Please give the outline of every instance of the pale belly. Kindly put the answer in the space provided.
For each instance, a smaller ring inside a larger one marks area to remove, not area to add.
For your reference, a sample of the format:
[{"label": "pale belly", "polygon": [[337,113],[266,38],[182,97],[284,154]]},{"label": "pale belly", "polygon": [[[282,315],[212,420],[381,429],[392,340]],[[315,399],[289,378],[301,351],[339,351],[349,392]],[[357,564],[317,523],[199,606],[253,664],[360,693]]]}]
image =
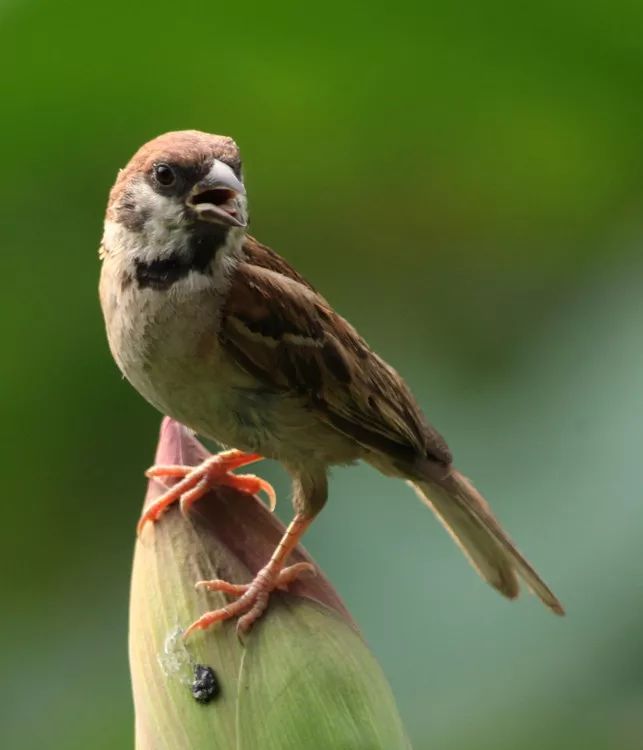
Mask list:
[{"label": "pale belly", "polygon": [[120,296],[118,312],[105,310],[110,348],[122,372],[140,394],[161,412],[220,444],[278,459],[292,466],[314,462],[326,464],[351,462],[357,458],[358,447],[321,421],[307,406],[301,397],[276,393],[260,384],[237,365],[220,346],[218,335],[219,312],[214,297],[206,291],[193,293],[189,300],[151,290],[132,290],[131,294]]}]

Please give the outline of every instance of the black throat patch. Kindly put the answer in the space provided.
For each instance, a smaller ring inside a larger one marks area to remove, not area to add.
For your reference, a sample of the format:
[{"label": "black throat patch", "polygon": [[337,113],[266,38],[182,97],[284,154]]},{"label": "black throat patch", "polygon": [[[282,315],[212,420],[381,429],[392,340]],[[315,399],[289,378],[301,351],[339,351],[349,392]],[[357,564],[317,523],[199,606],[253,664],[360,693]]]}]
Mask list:
[{"label": "black throat patch", "polygon": [[191,232],[187,248],[173,252],[165,258],[146,262],[135,260],[135,279],[139,289],[149,288],[159,290],[167,290],[178,281],[184,278],[192,271],[206,275],[212,272],[211,263],[219,249],[225,244],[230,228],[215,224],[209,224],[202,226],[198,224]]}]

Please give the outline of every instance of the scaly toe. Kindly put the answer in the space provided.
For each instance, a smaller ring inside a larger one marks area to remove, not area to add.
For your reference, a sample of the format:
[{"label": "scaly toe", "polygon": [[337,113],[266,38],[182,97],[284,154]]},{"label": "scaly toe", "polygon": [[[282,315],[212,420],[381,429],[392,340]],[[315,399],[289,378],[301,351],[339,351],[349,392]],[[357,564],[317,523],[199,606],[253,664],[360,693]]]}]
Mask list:
[{"label": "scaly toe", "polygon": [[204,475],[193,488],[187,491],[182,494],[179,502],[181,514],[185,517],[189,513],[191,506],[208,492],[211,486],[211,479]]},{"label": "scaly toe", "polygon": [[186,638],[196,630],[203,630],[218,622],[238,617],[237,632],[246,633],[267,608],[272,591],[278,588],[284,589],[301,575],[315,574],[315,567],[309,562],[299,562],[282,569],[276,574],[267,566],[259,571],[252,582],[247,584],[234,584],[221,579],[203,580],[196,583],[194,587],[240,597],[237,601],[219,609],[204,614],[184,631],[183,637]]},{"label": "scaly toe", "polygon": [[316,569],[312,563],[304,562],[299,562],[285,568],[278,575],[276,583],[276,587],[285,591],[289,585],[302,575],[316,575]]},{"label": "scaly toe", "polygon": [[191,473],[171,487],[153,502],[149,506],[143,513],[137,525],[137,535],[140,535],[147,521],[155,522],[169,507],[173,503],[179,499],[183,494],[189,492],[198,481],[198,474]]},{"label": "scaly toe", "polygon": [[268,605],[270,594],[267,590],[262,590],[257,593],[255,597],[254,602],[248,612],[239,618],[237,622],[237,633],[247,633],[255,622],[264,612]]},{"label": "scaly toe", "polygon": [[137,535],[140,535],[147,521],[155,522],[171,504],[179,500],[182,514],[187,514],[191,506],[217,484],[224,484],[255,493],[261,490],[267,492],[272,508],[275,504],[275,494],[270,485],[259,478],[251,476],[247,478],[229,473],[236,468],[261,460],[261,456],[257,454],[250,454],[234,449],[210,457],[201,464],[193,467],[178,465],[154,465],[144,473],[148,478],[159,480],[165,478],[180,479],[171,486],[144,511],[137,525]]},{"label": "scaly toe", "polygon": [[237,601],[222,608],[206,613],[194,622],[183,632],[182,637],[184,639],[188,638],[195,630],[205,630],[214,624],[241,615],[253,605],[252,599],[245,601],[243,597]]},{"label": "scaly toe", "polygon": [[246,593],[250,586],[250,584],[233,584],[221,579],[214,579],[212,580],[204,580],[198,581],[195,585],[195,589],[204,589],[210,591],[220,592],[235,596],[240,596]]},{"label": "scaly toe", "polygon": [[145,475],[147,478],[168,477],[183,477],[190,473],[195,468],[181,465],[153,465],[145,471]]}]

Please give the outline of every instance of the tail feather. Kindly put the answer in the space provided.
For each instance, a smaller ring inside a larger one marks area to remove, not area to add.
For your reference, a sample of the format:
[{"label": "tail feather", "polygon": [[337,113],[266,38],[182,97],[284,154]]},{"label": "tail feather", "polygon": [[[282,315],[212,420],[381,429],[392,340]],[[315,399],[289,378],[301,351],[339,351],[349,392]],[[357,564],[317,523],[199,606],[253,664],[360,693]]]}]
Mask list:
[{"label": "tail feather", "polygon": [[487,503],[469,480],[453,469],[449,476],[444,479],[410,483],[422,501],[431,508],[448,532],[483,579],[508,598],[515,598],[519,593],[519,577],[555,614],[564,615],[564,609],[557,598],[515,546],[499,524]]}]

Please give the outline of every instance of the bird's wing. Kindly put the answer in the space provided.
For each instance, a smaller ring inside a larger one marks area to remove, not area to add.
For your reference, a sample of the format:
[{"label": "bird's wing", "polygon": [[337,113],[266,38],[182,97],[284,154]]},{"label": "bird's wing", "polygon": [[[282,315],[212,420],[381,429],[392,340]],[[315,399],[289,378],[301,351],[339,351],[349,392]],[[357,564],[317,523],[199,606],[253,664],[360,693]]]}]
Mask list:
[{"label": "bird's wing", "polygon": [[259,380],[265,387],[306,397],[309,406],[325,421],[360,444],[408,463],[422,455],[444,464],[450,463],[451,456],[442,437],[427,424],[408,389],[398,374],[373,352],[350,324],[334,312],[327,302],[293,269],[275,253],[254,241],[245,245],[245,259],[234,273],[230,291],[221,317],[221,343],[240,366]]},{"label": "bird's wing", "polygon": [[251,265],[273,271],[292,280],[297,282],[311,291],[316,291],[312,285],[300,274],[283,258],[269,247],[261,243],[250,235],[246,235],[243,248],[247,262]]}]

